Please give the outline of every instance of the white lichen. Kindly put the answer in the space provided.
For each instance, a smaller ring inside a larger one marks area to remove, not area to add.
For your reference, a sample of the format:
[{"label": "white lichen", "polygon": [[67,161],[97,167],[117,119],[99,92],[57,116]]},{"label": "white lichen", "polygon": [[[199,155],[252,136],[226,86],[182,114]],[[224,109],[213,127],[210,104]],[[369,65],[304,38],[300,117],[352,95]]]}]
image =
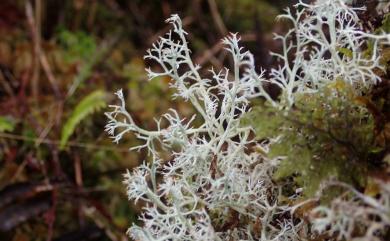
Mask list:
[{"label": "white lichen", "polygon": [[[270,180],[279,160],[271,160],[248,147],[256,145],[266,153],[268,146],[254,143],[250,134],[253,128],[242,125],[241,120],[249,109],[250,99],[261,96],[273,106],[287,109],[294,105],[296,93],[314,93],[324,85],[339,79],[352,84],[358,92],[380,81],[374,70],[382,68],[379,63],[379,52],[381,41],[389,39],[388,34],[374,35],[362,31],[355,11],[362,10],[352,8],[340,0],[323,0],[311,5],[301,2],[278,18],[290,20],[293,28],[284,36],[276,35],[274,39],[282,41],[283,53],[272,53],[280,60],[280,67],[271,70],[269,79],[264,77],[264,71],[256,73],[253,55],[240,47],[238,34],[231,34],[222,41],[233,60],[233,69],[211,70],[212,79],[201,76],[201,67],[193,63],[181,20],[176,14],[166,20],[174,27],[165,37],[161,37],[146,54],[145,58],[156,62],[161,67],[159,72],[148,68],[147,72],[150,79],[165,75],[172,79],[170,86],[176,90],[174,97],[190,102],[198,114],[189,119],[182,118],[173,108],[159,120],[155,131],[149,131],[136,124],[131,115],[126,111],[124,95],[121,90],[116,92],[121,104],[111,106],[112,110],[105,115],[110,119],[105,129],[117,143],[127,133],[132,133],[144,143],[131,149],[147,149],[151,159],[125,175],[125,182],[129,199],[135,201],[141,200],[147,203],[140,218],[144,226],[133,225],[129,230],[129,235],[136,240],[252,240],[271,241],[284,240],[289,241],[300,240],[298,233],[302,231],[303,221],[292,217],[293,208],[282,204],[279,200],[280,188]],[[312,219],[316,232],[333,232],[346,238],[350,237],[350,227],[338,223],[335,209],[322,207],[314,211],[324,213],[320,219]],[[268,83],[278,86],[281,91],[280,100],[274,100],[263,87]],[[171,161],[162,160],[162,152],[170,153]],[[365,53],[365,46],[370,41],[371,53]],[[196,118],[201,119],[201,125],[194,124]],[[334,229],[328,230],[328,224]]]},{"label": "white lichen", "polygon": [[337,240],[365,241],[364,240],[380,241],[390,226],[390,188],[385,183],[378,181],[374,184],[377,185],[379,198],[375,198],[360,192],[351,186],[347,184],[333,181],[328,183],[327,186],[336,186],[346,189],[345,194],[332,200],[329,206],[320,206],[311,211],[310,215],[313,231],[321,234],[325,234]]},{"label": "white lichen", "polygon": [[[379,62],[380,58],[379,50],[380,44],[388,43],[390,35],[386,34],[375,35],[363,32],[356,11],[364,11],[364,8],[353,8],[341,0],[320,0],[312,4],[306,4],[301,1],[295,6],[295,11],[287,9],[285,14],[278,16],[280,20],[286,19],[292,24],[292,28],[284,35],[275,35],[275,40],[281,40],[283,49],[282,53],[272,53],[281,63],[279,67],[271,70],[271,79],[267,81],[276,85],[282,90],[282,101],[272,103],[277,106],[283,105],[288,107],[294,104],[296,93],[314,93],[320,88],[336,80],[342,80],[354,86],[358,92],[377,83],[380,79],[375,72],[376,69],[383,69]],[[371,52],[366,51],[367,42],[371,47]]]},{"label": "white lichen", "polygon": [[[111,106],[113,110],[106,114],[109,119],[106,129],[113,137],[115,142],[119,141],[125,133],[132,132],[145,143],[134,149],[147,148],[152,158],[152,163],[142,165],[124,175],[129,199],[136,201],[141,199],[147,203],[142,216],[143,227],[134,226],[128,231],[133,238],[140,240],[224,240],[233,235],[245,240],[255,240],[257,235],[262,240],[293,240],[296,235],[292,222],[287,220],[277,223],[276,217],[288,212],[288,208],[279,204],[277,199],[278,191],[272,182],[270,177],[274,167],[273,162],[262,157],[258,153],[248,151],[248,147],[253,141],[250,137],[251,127],[240,127],[240,120],[247,111],[250,99],[258,95],[256,90],[262,88],[262,74],[255,73],[252,55],[239,46],[239,36],[232,34],[223,40],[227,51],[231,53],[234,65],[232,73],[226,68],[220,71],[211,70],[212,80],[200,76],[199,67],[192,62],[189,50],[180,18],[176,14],[166,20],[174,26],[173,30],[159,40],[144,58],[155,60],[160,66],[163,72],[158,72],[148,69],[149,77],[168,76],[172,79],[171,87],[176,89],[176,96],[190,102],[204,121],[200,126],[193,126],[192,121],[195,117],[189,120],[182,118],[174,109],[163,116],[169,125],[163,129],[158,121],[157,130],[153,131],[146,130],[137,125],[125,108],[125,102],[122,91],[116,93],[122,103]],[[172,160],[166,163],[161,160],[159,151],[160,147],[171,152]],[[220,230],[226,223],[231,222],[233,212],[238,220],[236,226],[226,230]],[[249,226],[242,227],[242,223],[249,224],[258,222],[262,230],[257,234]],[[163,179],[157,183],[157,175],[161,175]]]}]

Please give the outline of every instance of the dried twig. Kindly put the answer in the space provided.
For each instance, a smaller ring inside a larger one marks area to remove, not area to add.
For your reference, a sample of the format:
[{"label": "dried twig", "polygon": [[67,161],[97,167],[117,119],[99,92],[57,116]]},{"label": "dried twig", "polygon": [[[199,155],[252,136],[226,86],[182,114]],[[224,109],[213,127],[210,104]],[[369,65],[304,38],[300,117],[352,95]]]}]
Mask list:
[{"label": "dried twig", "polygon": [[26,14],[33,40],[34,50],[33,73],[31,80],[31,85],[33,97],[37,102],[39,91],[39,87],[40,69],[41,65],[48,79],[57,98],[60,98],[61,96],[56,80],[52,72],[48,61],[41,47],[41,11],[42,5],[40,0],[35,0],[35,18],[33,15],[33,11],[31,3],[28,0],[26,3]]},{"label": "dried twig", "polygon": [[[73,141],[69,141],[66,145],[66,146],[71,147],[83,148],[88,149],[109,150],[113,150],[117,152],[123,152],[128,153],[129,149],[127,148],[123,148],[111,147],[103,145],[98,145],[87,143],[77,142]],[[44,138],[42,139],[26,137],[26,136],[12,134],[6,133],[0,133],[0,138],[4,138],[8,139],[24,141],[35,142],[39,141],[38,140],[42,143],[58,146],[60,145],[60,140],[52,140]]]},{"label": "dried twig", "polygon": [[[28,24],[30,28],[31,33],[34,47],[33,52],[33,56],[34,56],[32,65],[33,71],[31,79],[31,88],[32,94],[34,98],[37,102],[38,98],[39,90],[40,64],[39,58],[40,48],[40,35],[38,34],[35,19],[33,15],[33,9],[31,4],[30,1],[26,1],[26,5],[25,5]],[[36,14],[40,14],[40,10],[39,8],[41,7],[40,0],[36,0]]]},{"label": "dried twig", "polygon": [[216,0],[208,0],[208,2],[212,16],[212,17],[217,28],[221,36],[224,36],[228,34],[227,28],[226,27],[223,22],[222,18],[219,12],[218,7],[215,1]]},{"label": "dried twig", "polygon": [[58,99],[61,98],[61,94],[57,84],[58,82],[54,76],[52,72],[48,61],[45,54],[44,53],[42,49],[39,54],[40,54],[40,61],[44,71],[51,85],[55,95]]}]

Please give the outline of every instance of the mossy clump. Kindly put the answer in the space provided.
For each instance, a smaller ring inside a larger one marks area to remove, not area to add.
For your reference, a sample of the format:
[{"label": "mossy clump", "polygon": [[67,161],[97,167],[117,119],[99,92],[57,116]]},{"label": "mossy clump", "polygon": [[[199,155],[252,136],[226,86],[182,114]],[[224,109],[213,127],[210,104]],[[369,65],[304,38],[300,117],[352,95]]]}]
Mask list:
[{"label": "mossy clump", "polygon": [[264,104],[253,109],[246,119],[244,124],[249,124],[254,127],[257,138],[261,140],[271,137],[275,138],[267,155],[271,158],[279,157],[281,162],[274,176],[275,181],[282,181],[292,177],[298,185],[303,187],[304,195],[308,197],[314,196],[324,181],[331,179],[336,179],[353,185],[357,187],[364,187],[368,171],[375,167],[370,158],[372,154],[381,151],[375,140],[375,120],[367,107],[365,98],[356,94],[353,88],[342,80],[338,80],[315,93],[300,94],[292,109],[282,110]]}]

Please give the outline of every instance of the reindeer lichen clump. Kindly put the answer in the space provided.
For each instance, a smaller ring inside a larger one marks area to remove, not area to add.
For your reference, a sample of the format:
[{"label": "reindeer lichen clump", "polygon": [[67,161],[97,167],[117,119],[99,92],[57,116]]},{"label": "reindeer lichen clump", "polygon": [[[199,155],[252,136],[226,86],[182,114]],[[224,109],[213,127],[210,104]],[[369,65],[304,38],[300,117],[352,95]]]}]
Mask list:
[{"label": "reindeer lichen clump", "polygon": [[[281,199],[282,187],[275,183],[272,178],[283,156],[271,158],[267,155],[271,144],[277,142],[280,136],[269,136],[266,142],[257,142],[250,133],[255,129],[243,121],[249,109],[251,99],[261,97],[271,106],[279,110],[290,110],[299,94],[312,94],[336,80],[341,80],[352,85],[358,93],[380,81],[374,70],[380,68],[378,51],[381,40],[388,40],[388,35],[374,35],[360,31],[359,20],[355,12],[362,9],[353,9],[340,0],[325,0],[309,5],[301,2],[295,6],[295,11],[289,10],[279,18],[289,19],[293,27],[285,36],[276,35],[275,39],[282,41],[283,50],[282,54],[272,53],[280,60],[281,66],[271,70],[269,78],[265,78],[264,71],[256,73],[253,55],[240,47],[238,34],[231,34],[222,41],[233,60],[232,71],[227,68],[218,71],[211,69],[212,79],[201,76],[201,67],[193,63],[181,20],[176,14],[166,20],[174,27],[165,37],[161,37],[146,54],[145,58],[155,61],[161,68],[161,73],[147,68],[149,79],[165,75],[172,79],[171,86],[176,92],[174,97],[190,102],[198,114],[189,119],[182,118],[173,108],[157,122],[157,129],[152,132],[137,125],[125,107],[125,98],[121,90],[116,92],[121,104],[111,106],[112,110],[106,114],[109,119],[106,130],[117,143],[127,133],[132,132],[144,143],[131,149],[141,150],[146,147],[151,159],[125,175],[125,182],[129,199],[146,203],[140,218],[144,226],[133,225],[128,232],[136,240],[259,240],[264,241],[289,240],[302,240],[300,236],[307,235],[306,222],[293,214],[295,209],[291,204],[296,195]],[[281,89],[280,100],[274,100],[263,87],[271,83]],[[321,227],[336,221],[327,216],[313,222],[315,231],[326,232]],[[369,40],[371,45],[370,58],[364,51],[364,45]],[[162,152],[170,152],[171,160],[165,162]],[[315,209],[316,212],[327,211],[331,209]],[[289,61],[289,56],[294,56],[294,61]]]},{"label": "reindeer lichen clump", "polygon": [[[122,105],[112,106],[114,110],[106,115],[111,119],[107,125],[107,131],[115,137],[115,141],[119,141],[126,132],[134,132],[140,140],[144,140],[144,144],[135,148],[147,148],[154,161],[141,165],[132,172],[126,173],[126,181],[129,198],[136,201],[140,199],[147,202],[142,219],[144,227],[133,226],[129,232],[135,239],[146,240],[217,240],[232,236],[238,238],[254,239],[257,234],[249,224],[258,222],[257,226],[261,227],[261,240],[278,240],[282,237],[294,239],[295,231],[291,220],[279,223],[275,222],[277,216],[289,211],[287,207],[279,204],[277,199],[278,191],[270,179],[275,162],[271,160],[266,160],[255,152],[247,153],[247,148],[253,141],[250,137],[251,127],[240,127],[240,120],[247,110],[250,99],[257,96],[256,88],[261,88],[262,73],[253,78],[253,56],[238,45],[240,40],[235,33],[222,40],[233,57],[234,69],[232,75],[227,68],[219,72],[211,70],[214,79],[201,78],[198,67],[192,62],[181,21],[177,14],[166,20],[174,26],[173,31],[152,46],[145,58],[156,60],[164,72],[155,72],[148,69],[149,77],[170,76],[174,82],[170,86],[176,89],[176,96],[190,101],[203,120],[203,124],[195,127],[191,124],[195,117],[188,120],[182,119],[176,111],[172,110],[163,117],[170,125],[163,129],[158,121],[156,131],[147,131],[136,125],[131,116],[125,109],[125,101],[121,90],[117,93]],[[159,154],[157,143],[163,148],[171,151],[173,160],[165,164]],[[236,229],[225,230],[221,228],[233,218],[240,218]],[[157,182],[157,175],[162,175],[163,181]],[[178,36],[179,40],[175,41],[173,34]]]}]

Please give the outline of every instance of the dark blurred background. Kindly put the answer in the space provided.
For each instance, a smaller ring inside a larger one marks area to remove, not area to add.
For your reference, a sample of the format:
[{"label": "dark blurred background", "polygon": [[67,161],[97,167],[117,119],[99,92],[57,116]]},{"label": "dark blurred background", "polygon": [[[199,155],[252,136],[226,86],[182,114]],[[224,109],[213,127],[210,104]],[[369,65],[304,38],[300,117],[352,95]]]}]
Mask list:
[{"label": "dark blurred background", "polygon": [[104,114],[108,104],[115,101],[113,93],[121,87],[125,90],[129,110],[133,113],[138,123],[146,128],[154,128],[154,119],[172,107],[177,108],[184,115],[190,115],[193,111],[184,101],[170,99],[171,91],[168,87],[169,79],[159,79],[148,82],[144,69],[149,63],[144,63],[143,56],[147,48],[171,27],[163,22],[173,13],[178,13],[182,18],[193,53],[194,61],[207,68],[212,65],[218,68],[230,64],[220,40],[230,32],[239,32],[242,38],[242,45],[256,56],[258,68],[267,68],[274,63],[268,52],[278,50],[277,43],[272,41],[272,32],[283,32],[287,27],[281,22],[275,22],[275,17],[288,5],[295,1],[271,0],[195,0],[189,1],[167,0],[0,0],[0,240],[24,241],[117,240],[128,240],[125,233],[132,222],[137,222],[137,214],[140,208],[128,201],[122,183],[122,174],[147,158],[144,152],[128,152],[128,148],[138,142],[130,135],[118,145],[113,144],[104,132],[105,118]]}]

